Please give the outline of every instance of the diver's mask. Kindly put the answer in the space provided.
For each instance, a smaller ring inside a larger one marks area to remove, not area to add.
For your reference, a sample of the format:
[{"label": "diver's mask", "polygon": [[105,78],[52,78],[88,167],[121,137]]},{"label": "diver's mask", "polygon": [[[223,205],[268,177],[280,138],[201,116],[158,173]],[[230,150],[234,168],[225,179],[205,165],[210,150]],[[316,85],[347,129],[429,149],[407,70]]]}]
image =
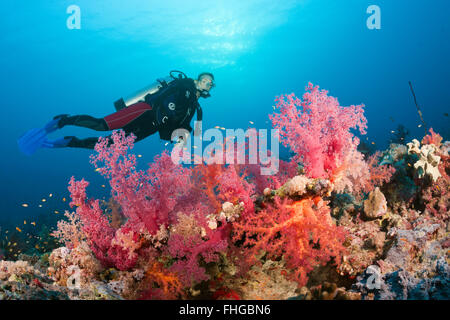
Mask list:
[{"label": "diver's mask", "polygon": [[200,93],[200,97],[204,98],[208,98],[211,97],[211,94],[208,92],[216,86],[214,80],[212,80],[206,85],[209,86],[209,90],[205,89],[200,90],[198,89],[196,90]]}]

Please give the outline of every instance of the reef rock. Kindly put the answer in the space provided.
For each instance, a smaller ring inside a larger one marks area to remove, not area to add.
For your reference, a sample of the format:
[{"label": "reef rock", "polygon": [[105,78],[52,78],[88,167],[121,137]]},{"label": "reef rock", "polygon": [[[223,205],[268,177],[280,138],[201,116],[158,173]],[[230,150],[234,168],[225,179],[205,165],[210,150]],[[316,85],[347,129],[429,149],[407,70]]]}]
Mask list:
[{"label": "reef rock", "polygon": [[362,275],[357,278],[358,282],[352,287],[362,293],[363,299],[388,300],[448,300],[450,297],[450,267],[443,256],[436,263],[431,277],[427,278],[420,277],[402,269],[397,270],[393,272],[382,275],[376,267],[370,268]]},{"label": "reef rock", "polygon": [[385,197],[378,187],[373,191],[369,193],[368,199],[364,201],[364,213],[366,218],[371,219],[375,219],[384,215],[387,211],[387,202]]},{"label": "reef rock", "polygon": [[389,148],[384,154],[380,163],[380,167],[382,165],[390,164],[393,165],[397,162],[399,161],[407,154],[408,150],[406,146],[401,144],[398,144],[392,143]]}]

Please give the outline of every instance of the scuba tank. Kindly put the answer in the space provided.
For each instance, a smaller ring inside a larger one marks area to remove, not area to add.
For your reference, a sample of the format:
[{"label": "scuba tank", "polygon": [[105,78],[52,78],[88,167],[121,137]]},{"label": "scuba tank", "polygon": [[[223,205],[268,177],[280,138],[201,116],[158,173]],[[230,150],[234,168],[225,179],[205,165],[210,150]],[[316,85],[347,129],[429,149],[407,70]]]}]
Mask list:
[{"label": "scuba tank", "polygon": [[[176,79],[184,79],[188,77],[182,71],[172,70],[169,76],[159,79],[155,82],[146,86],[140,90],[129,95],[124,98],[121,98],[114,102],[115,109],[118,111],[127,107],[139,101],[144,99],[148,94],[152,95],[158,92],[161,88],[166,87]],[[179,74],[176,78],[175,74]]]}]

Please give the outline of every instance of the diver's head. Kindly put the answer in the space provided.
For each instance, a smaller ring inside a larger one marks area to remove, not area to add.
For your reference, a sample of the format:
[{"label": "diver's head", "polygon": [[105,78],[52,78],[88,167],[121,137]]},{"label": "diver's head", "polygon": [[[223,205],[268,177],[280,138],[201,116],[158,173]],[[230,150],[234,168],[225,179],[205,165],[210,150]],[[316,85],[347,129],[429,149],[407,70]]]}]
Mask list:
[{"label": "diver's head", "polygon": [[194,80],[197,90],[197,96],[205,98],[210,97],[209,91],[213,88],[215,87],[214,77],[212,73],[204,72],[200,74],[199,75],[197,79],[198,80]]}]

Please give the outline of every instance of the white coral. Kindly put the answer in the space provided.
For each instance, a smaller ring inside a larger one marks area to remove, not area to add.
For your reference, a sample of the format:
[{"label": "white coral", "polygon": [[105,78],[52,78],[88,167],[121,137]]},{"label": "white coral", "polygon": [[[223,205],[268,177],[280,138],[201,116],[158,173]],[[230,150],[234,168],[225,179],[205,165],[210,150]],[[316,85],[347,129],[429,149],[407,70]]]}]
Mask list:
[{"label": "white coral", "polygon": [[408,154],[416,154],[420,159],[414,164],[414,168],[418,171],[416,171],[419,178],[423,178],[425,175],[429,175],[435,182],[441,175],[438,169],[438,166],[440,162],[440,156],[437,154],[438,150],[436,146],[432,144],[424,145],[420,146],[420,142],[415,139],[412,142],[407,144],[408,148]]}]

